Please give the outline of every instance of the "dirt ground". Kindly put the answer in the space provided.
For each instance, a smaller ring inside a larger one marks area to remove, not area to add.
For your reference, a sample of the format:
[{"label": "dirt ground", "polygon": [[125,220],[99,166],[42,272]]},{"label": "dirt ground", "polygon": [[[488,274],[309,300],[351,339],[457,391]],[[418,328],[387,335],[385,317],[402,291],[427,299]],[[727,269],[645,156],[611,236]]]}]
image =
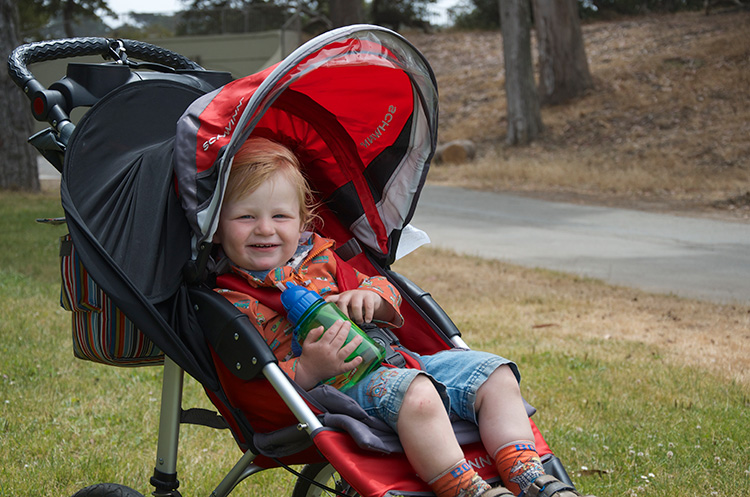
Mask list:
[{"label": "dirt ground", "polygon": [[477,159],[468,164],[434,165],[428,181],[479,189],[514,192],[554,200],[617,206],[750,223],[750,10],[729,9],[706,16],[701,12],[631,18],[583,25],[583,34],[594,88],[572,103],[542,109],[544,136],[528,147],[505,146],[506,122],[501,33],[493,32],[406,33],[406,37],[423,52],[435,71],[440,93],[440,142],[469,138],[477,145]]}]

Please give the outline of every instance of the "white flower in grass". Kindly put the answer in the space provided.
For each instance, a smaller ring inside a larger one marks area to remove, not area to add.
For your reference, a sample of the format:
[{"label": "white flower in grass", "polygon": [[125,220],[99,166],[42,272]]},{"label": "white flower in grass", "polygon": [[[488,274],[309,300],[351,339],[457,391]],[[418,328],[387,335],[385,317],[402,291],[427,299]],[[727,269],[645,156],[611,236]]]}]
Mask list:
[{"label": "white flower in grass", "polygon": [[668,451],[666,454],[667,458],[672,458],[674,455],[675,454],[671,451]]}]

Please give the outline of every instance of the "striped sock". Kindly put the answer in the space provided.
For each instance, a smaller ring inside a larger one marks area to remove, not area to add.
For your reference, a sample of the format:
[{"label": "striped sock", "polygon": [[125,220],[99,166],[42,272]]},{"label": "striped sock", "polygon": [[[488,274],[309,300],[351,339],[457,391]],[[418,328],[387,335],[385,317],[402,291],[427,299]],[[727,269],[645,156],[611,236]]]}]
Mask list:
[{"label": "striped sock", "polygon": [[537,477],[545,474],[541,461],[536,451],[534,443],[529,441],[517,441],[505,445],[501,447],[495,452],[494,457],[497,469],[500,476],[506,487],[512,492],[517,495],[524,493]]},{"label": "striped sock", "polygon": [[432,480],[428,484],[438,497],[478,497],[491,488],[471,467],[464,458],[462,460],[448,470]]}]

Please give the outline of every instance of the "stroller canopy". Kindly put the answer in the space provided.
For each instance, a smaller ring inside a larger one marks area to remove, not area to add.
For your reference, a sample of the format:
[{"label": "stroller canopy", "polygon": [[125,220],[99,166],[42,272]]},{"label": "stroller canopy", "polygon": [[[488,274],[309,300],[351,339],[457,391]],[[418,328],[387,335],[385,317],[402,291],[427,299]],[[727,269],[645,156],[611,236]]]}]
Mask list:
[{"label": "stroller canopy", "polygon": [[76,127],[67,149],[60,193],[73,241],[87,271],[120,308],[161,350],[211,391],[218,387],[211,358],[191,313],[184,270],[209,253],[233,156],[251,133],[284,143],[297,154],[312,185],[325,205],[321,213],[329,236],[343,242],[355,237],[386,265],[395,252],[400,232],[411,218],[437,141],[437,95],[434,75],[421,53],[396,33],[374,26],[354,26],[331,31],[311,40],[274,67],[246,78],[208,87],[187,73],[165,80],[142,80],[113,90],[86,113]]},{"label": "stroller canopy", "polygon": [[180,197],[193,233],[193,257],[206,249],[214,234],[233,157],[244,141],[251,135],[265,137],[286,145],[299,157],[309,181],[324,205],[322,215],[327,230],[334,230],[338,241],[356,238],[384,265],[392,262],[400,234],[413,214],[436,143],[437,125],[437,90],[434,75],[424,57],[401,36],[383,27],[357,25],[330,31],[305,44],[280,63],[264,71],[232,82],[193,101],[177,123],[174,162]]}]

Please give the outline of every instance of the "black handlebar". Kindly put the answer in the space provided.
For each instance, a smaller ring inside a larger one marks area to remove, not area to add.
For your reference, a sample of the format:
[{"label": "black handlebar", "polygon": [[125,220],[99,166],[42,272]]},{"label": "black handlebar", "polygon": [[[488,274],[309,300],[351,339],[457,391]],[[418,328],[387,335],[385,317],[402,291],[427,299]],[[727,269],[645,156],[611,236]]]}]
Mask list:
[{"label": "black handlebar", "polygon": [[[37,81],[28,69],[28,65],[39,62],[89,55],[100,55],[104,57],[114,58],[113,43],[119,42],[112,39],[93,37],[84,37],[36,42],[17,47],[8,58],[8,69],[11,79],[30,96],[31,89],[27,90],[30,81]],[[203,70],[201,66],[186,57],[166,49],[143,42],[132,40],[119,40],[128,55],[143,61],[161,64],[176,69]]]},{"label": "black handlebar", "polygon": [[[173,71],[182,70],[204,72],[204,68],[186,57],[166,49],[143,42],[132,40],[119,40],[96,37],[73,38],[35,42],[17,47],[8,58],[8,72],[11,79],[24,92],[31,103],[32,114],[37,120],[50,122],[56,133],[59,146],[64,146],[75,127],[70,121],[70,110],[80,102],[71,101],[71,90],[64,85],[54,84],[48,90],[39,82],[27,67],[34,63],[83,56],[100,55],[106,59],[111,59],[119,63],[112,66],[121,68],[136,67],[140,65],[129,61],[130,57],[151,64],[150,68],[162,71]],[[89,106],[97,99],[86,96],[82,100]]]},{"label": "black handlebar", "polygon": [[[49,122],[53,127],[32,136],[29,140],[58,170],[62,171],[64,152],[75,126],[70,119],[71,110],[80,106],[91,106],[110,91],[121,85],[147,77],[144,72],[136,76],[131,70],[141,68],[154,70],[167,78],[176,78],[198,87],[206,85],[211,89],[227,82],[228,73],[221,74],[206,70],[195,62],[177,53],[145,42],[94,37],[75,38],[41,41],[19,46],[8,56],[8,72],[11,79],[25,94],[30,101],[32,114],[36,120]],[[28,66],[35,63],[90,55],[100,55],[115,62],[104,64],[68,64],[68,75],[47,88],[35,78]],[[77,67],[71,74],[72,66]],[[142,62],[132,62],[131,58]]]}]

